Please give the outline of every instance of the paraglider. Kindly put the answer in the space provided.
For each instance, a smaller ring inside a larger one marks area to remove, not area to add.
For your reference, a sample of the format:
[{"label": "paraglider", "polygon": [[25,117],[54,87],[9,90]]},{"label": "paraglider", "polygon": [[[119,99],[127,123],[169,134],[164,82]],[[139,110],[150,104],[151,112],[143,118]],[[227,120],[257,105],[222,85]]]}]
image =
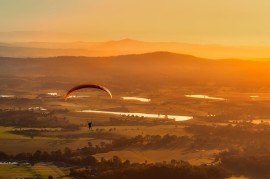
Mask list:
[{"label": "paraglider", "polygon": [[[102,86],[94,84],[81,84],[83,85],[79,85],[72,88],[68,91],[64,97],[65,101],[66,101],[71,94],[73,92],[80,89],[87,88],[93,88],[98,89],[104,91],[109,94],[112,99],[112,95],[110,91],[106,88]],[[92,121],[87,123],[89,124],[88,125],[89,129],[92,129]]]},{"label": "paraglider", "polygon": [[71,94],[73,92],[80,89],[87,88],[93,88],[97,89],[102,90],[108,93],[112,99],[112,95],[110,91],[106,88],[102,86],[94,84],[81,84],[83,85],[79,85],[74,87],[68,91],[64,97],[64,98],[66,101]]}]

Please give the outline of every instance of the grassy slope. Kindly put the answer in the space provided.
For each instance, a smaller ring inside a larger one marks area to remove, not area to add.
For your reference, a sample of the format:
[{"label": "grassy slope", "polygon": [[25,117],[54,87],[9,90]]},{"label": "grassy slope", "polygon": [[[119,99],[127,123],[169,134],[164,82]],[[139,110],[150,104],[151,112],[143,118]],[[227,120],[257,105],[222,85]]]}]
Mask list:
[{"label": "grassy slope", "polygon": [[48,178],[49,175],[53,176],[53,178],[62,177],[64,178],[62,179],[66,179],[69,177],[64,177],[62,176],[66,176],[68,171],[57,167],[58,166],[48,164],[40,163],[33,166],[25,165],[20,166],[7,164],[0,165],[0,179],[13,179],[16,177],[29,177],[37,175],[39,175],[45,178]]}]

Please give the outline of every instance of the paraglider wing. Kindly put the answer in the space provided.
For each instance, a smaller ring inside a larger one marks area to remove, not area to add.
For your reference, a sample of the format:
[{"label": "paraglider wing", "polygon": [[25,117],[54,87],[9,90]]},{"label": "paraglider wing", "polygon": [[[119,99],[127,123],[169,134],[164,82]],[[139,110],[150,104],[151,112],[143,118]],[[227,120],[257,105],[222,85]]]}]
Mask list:
[{"label": "paraglider wing", "polygon": [[64,98],[66,101],[67,99],[73,91],[74,91],[85,88],[93,88],[97,89],[102,90],[108,93],[112,99],[112,95],[110,91],[106,88],[102,86],[94,84],[81,84],[83,85],[79,85],[74,87],[67,92]]}]

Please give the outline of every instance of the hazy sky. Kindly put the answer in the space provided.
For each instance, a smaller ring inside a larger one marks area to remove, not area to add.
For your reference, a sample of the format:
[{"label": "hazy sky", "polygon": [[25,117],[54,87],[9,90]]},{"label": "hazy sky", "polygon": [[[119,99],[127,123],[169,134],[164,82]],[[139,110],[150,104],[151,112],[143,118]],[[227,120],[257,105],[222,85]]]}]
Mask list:
[{"label": "hazy sky", "polygon": [[115,40],[125,38],[131,38],[148,41],[173,41],[184,42],[207,43],[252,44],[262,44],[266,43],[270,44],[270,0],[65,0],[0,0],[0,31],[4,32],[15,31],[32,31],[55,32],[64,32],[69,34],[73,39],[91,41]]}]

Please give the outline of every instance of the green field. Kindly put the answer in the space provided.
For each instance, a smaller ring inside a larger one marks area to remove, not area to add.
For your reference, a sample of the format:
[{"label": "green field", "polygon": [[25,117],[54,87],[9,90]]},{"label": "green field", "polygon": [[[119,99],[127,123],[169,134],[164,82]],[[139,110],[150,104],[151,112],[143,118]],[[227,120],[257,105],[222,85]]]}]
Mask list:
[{"label": "green field", "polygon": [[[81,130],[68,132],[69,131],[61,132],[62,131],[46,132],[51,137],[35,137],[33,138],[20,135],[17,135],[7,132],[15,129],[11,127],[0,127],[0,145],[1,151],[11,154],[14,154],[22,152],[33,152],[37,150],[46,151],[52,151],[60,149],[62,150],[66,147],[73,149],[79,148],[87,146],[89,141],[94,145],[98,145],[102,142],[108,143],[112,138],[127,137],[134,137],[138,135],[157,135],[157,134],[162,136],[167,134],[179,136],[185,136],[190,135],[184,130],[184,126],[180,125],[158,125],[156,126],[94,126],[91,131],[85,126],[80,129]],[[72,138],[68,138],[68,135],[76,135],[76,134],[85,136],[89,137]],[[97,136],[102,136],[104,132],[106,138],[100,138]],[[64,136],[62,138],[54,137],[54,135]],[[96,135],[98,138],[94,138]],[[110,131],[114,128],[115,130]],[[96,134],[101,134],[97,135]]]},{"label": "green field", "polygon": [[27,177],[40,176],[46,179],[49,177],[47,176],[53,176],[51,177],[56,178],[60,177],[64,179],[69,179],[69,177],[65,177],[68,175],[68,170],[66,169],[60,168],[54,165],[42,163],[39,163],[33,166],[25,164],[20,165],[10,164],[1,164],[0,167],[0,179],[13,179],[17,177]]},{"label": "green field", "polygon": [[153,150],[145,150],[141,151],[137,150],[113,151],[111,151],[107,153],[100,153],[95,155],[96,159],[101,159],[102,157],[106,159],[110,159],[114,156],[118,156],[119,157],[123,160],[128,160],[132,162],[139,163],[144,163],[146,160],[148,164],[149,163],[163,162],[164,161],[169,162],[172,160],[182,160],[187,161],[193,165],[209,164],[210,163],[214,160],[214,154],[218,153],[219,151],[218,150],[198,151],[190,152],[186,152],[182,149],[157,149]]},{"label": "green field", "polygon": [[14,134],[7,132],[12,130],[15,128],[11,127],[0,127],[0,139],[30,139],[30,137],[26,137],[21,135],[19,135]]}]

